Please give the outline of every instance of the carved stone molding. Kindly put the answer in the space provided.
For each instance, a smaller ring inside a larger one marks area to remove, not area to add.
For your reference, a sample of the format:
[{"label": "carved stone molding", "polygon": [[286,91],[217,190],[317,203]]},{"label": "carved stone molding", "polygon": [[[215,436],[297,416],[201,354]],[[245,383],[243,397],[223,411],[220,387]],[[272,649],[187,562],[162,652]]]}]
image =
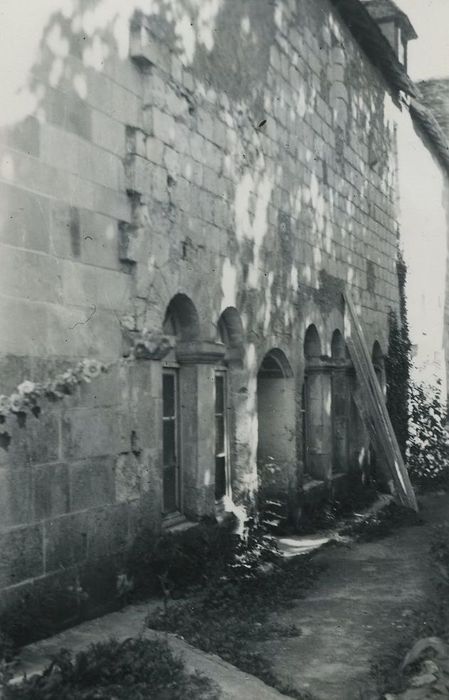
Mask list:
[{"label": "carved stone molding", "polygon": [[187,342],[181,342],[176,345],[176,355],[179,362],[183,364],[216,364],[224,360],[226,349],[224,344],[211,341],[191,341]]},{"label": "carved stone molding", "polygon": [[133,354],[136,359],[157,360],[161,360],[169,353],[173,346],[172,341],[170,337],[156,332],[146,332],[142,333],[135,333],[133,340]]}]

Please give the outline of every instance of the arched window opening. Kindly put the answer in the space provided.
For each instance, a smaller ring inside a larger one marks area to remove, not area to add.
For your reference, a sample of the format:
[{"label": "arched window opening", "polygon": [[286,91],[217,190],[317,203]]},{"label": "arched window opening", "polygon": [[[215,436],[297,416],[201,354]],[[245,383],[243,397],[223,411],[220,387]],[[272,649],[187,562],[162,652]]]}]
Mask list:
[{"label": "arched window opening", "polygon": [[215,373],[215,497],[216,505],[220,508],[224,507],[226,499],[230,501],[232,497],[231,480],[231,447],[235,430],[235,422],[232,418],[231,405],[230,400],[233,374],[240,363],[243,355],[243,328],[239,312],[233,307],[228,307],[221,314],[217,324],[217,340],[225,345],[226,351],[221,366],[217,366]]},{"label": "arched window opening", "polygon": [[341,473],[349,471],[349,420],[351,404],[351,399],[348,352],[343,336],[339,330],[334,330],[331,343],[332,365],[332,398],[331,402],[332,410],[332,465],[334,473]]},{"label": "arched window opening", "polygon": [[346,360],[348,357],[348,353],[344,339],[340,331],[338,329],[334,331],[332,336],[331,347],[331,351],[332,359],[336,361]]},{"label": "arched window opening", "polygon": [[198,314],[193,303],[187,295],[180,293],[172,298],[167,308],[164,320],[163,329],[167,334],[176,336],[179,340],[188,341],[197,339],[199,337],[200,329]]},{"label": "arched window opening", "polygon": [[295,392],[293,372],[285,354],[279,349],[274,349],[265,355],[259,369],[257,380],[258,436],[258,448],[257,459],[264,489],[277,494],[284,494],[288,492],[288,485],[294,469],[296,473],[296,453]]},{"label": "arched window opening", "polygon": [[185,295],[180,293],[174,296],[167,307],[163,324],[163,333],[175,337],[175,346],[163,363],[162,378],[162,459],[163,466],[162,483],[162,492],[163,498],[162,511],[165,516],[181,512],[183,507],[183,496],[182,487],[183,483],[182,464],[183,443],[182,436],[181,406],[186,407],[186,402],[180,398],[183,387],[182,367],[178,364],[176,356],[176,344],[180,341],[190,341],[199,337],[199,321],[196,309],[192,301]]},{"label": "arched window opening", "polygon": [[321,347],[321,343],[318,332],[316,326],[312,324],[308,328],[305,335],[304,346],[304,352],[306,360],[317,359],[322,355]]},{"label": "arched window opening", "polygon": [[332,429],[331,408],[332,404],[331,375],[330,368],[323,363],[320,337],[315,326],[311,324],[306,331],[304,342],[305,372],[303,390],[303,452],[305,475],[311,478],[319,480],[329,480],[332,472]]}]

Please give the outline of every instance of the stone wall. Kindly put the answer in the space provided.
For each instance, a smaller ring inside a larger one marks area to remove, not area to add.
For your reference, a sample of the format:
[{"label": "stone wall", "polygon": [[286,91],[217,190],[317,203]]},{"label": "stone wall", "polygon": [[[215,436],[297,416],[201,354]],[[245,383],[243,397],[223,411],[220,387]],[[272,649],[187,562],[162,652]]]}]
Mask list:
[{"label": "stone wall", "polygon": [[[228,404],[233,492],[240,493],[257,488],[257,373],[265,354],[274,348],[285,365],[296,407],[287,464],[289,488],[295,497],[302,484],[304,337],[311,323],[317,328],[323,357],[330,357],[333,331],[344,333],[341,292],[348,283],[359,307],[370,346],[377,340],[386,351],[389,309],[398,307],[395,263],[397,247],[394,110],[385,84],[326,0],[293,0],[277,5],[256,0],[192,4],[174,0],[148,3],[148,15],[133,15],[128,46],[117,28],[128,34],[130,15],[97,17],[77,1],[71,17],[58,12],[49,17],[27,86],[36,106],[22,121],[2,127],[0,258],[0,372],[2,393],[8,393],[25,378],[42,381],[86,355],[118,363],[100,381],[59,407],[46,406],[40,418],[29,417],[25,426],[14,425],[11,444],[0,449],[2,492],[2,586],[7,593],[21,592],[55,577],[75,586],[81,572],[91,572],[104,554],[113,560],[107,591],[113,590],[123,551],[141,525],[159,528],[161,517],[161,361],[142,360],[121,370],[118,360],[129,351],[129,339],[147,329],[161,333],[170,300],[182,294],[178,359],[182,375],[184,511],[194,518],[214,510],[213,397],[211,390],[215,363],[223,366],[216,346],[218,318],[228,318]],[[98,587],[80,584],[94,595]]]}]

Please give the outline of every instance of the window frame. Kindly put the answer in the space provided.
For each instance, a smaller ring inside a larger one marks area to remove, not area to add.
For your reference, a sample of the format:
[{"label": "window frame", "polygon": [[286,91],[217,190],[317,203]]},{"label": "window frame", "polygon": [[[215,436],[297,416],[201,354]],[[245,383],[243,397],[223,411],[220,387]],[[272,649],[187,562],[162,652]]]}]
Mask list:
[{"label": "window frame", "polygon": [[164,473],[165,469],[164,454],[164,436],[162,433],[162,513],[164,518],[169,518],[177,514],[182,513],[183,503],[183,472],[182,467],[181,422],[180,399],[180,378],[179,365],[174,362],[164,362],[162,369],[162,432],[164,423],[169,417],[164,416],[164,390],[163,386],[164,376],[174,376],[174,415],[173,417],[175,429],[174,439],[175,459],[175,494],[176,506],[174,511],[165,511],[164,494]]},{"label": "window frame", "polygon": [[[216,506],[219,506],[227,501],[232,499],[231,478],[230,434],[228,399],[228,372],[226,367],[216,367],[214,373],[214,433],[215,437],[214,444],[214,486],[215,484],[217,469],[217,458],[224,458],[225,486],[225,492],[218,500],[214,492]],[[217,423],[217,417],[222,415],[223,423],[223,442],[224,452],[218,455],[216,447]],[[216,412],[217,384],[217,377],[223,377],[223,410],[222,414]]]}]

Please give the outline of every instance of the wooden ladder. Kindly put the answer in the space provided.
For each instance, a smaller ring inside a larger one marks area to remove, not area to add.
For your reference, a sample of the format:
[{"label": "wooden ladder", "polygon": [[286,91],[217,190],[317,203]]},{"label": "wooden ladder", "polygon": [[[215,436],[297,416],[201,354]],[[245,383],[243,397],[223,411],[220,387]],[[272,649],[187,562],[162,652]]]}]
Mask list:
[{"label": "wooden ladder", "polygon": [[385,473],[391,489],[402,505],[418,511],[416,499],[397,441],[385,403],[384,397],[375,372],[362,327],[350,291],[346,288],[344,295],[346,313],[345,318],[345,339],[357,376],[359,387],[354,397],[355,402],[371,438],[381,467]]}]

